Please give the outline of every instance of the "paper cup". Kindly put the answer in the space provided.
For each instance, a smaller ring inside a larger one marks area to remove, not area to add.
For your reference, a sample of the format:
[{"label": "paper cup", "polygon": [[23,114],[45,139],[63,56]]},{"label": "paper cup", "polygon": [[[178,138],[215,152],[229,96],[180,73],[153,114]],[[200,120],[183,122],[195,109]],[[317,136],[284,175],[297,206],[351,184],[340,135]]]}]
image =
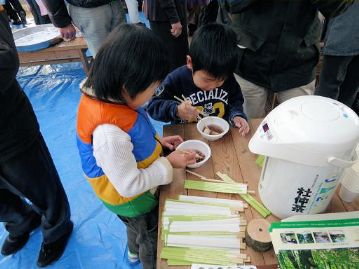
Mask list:
[{"label": "paper cup", "polygon": [[344,171],[341,183],[342,185],[340,190],[339,193],[340,198],[344,201],[349,203],[354,201],[359,195],[359,172],[350,167],[351,168],[348,168]]},{"label": "paper cup", "polygon": [[348,203],[350,203],[354,201],[359,195],[358,193],[353,192],[348,189],[343,185],[342,184],[339,193],[340,198],[344,201]]}]

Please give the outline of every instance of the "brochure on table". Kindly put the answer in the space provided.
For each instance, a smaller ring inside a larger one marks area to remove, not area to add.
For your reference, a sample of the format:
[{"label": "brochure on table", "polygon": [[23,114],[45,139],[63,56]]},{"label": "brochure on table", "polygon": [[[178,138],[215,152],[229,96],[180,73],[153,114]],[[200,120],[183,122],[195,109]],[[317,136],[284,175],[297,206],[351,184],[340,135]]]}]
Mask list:
[{"label": "brochure on table", "polygon": [[359,264],[359,212],[339,213],[305,216],[297,216],[289,218],[280,222],[272,223],[270,230],[274,250],[281,268],[295,268],[298,266],[301,268],[326,268],[326,266],[333,266],[340,263],[349,267],[346,268],[358,268]]}]

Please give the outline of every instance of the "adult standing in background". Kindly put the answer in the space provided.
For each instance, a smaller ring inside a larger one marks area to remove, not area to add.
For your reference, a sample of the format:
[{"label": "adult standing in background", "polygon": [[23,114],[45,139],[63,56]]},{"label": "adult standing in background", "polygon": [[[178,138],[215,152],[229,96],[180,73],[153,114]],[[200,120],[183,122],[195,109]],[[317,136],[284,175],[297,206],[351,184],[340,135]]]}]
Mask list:
[{"label": "adult standing in background", "polygon": [[5,0],[5,6],[4,6],[10,19],[11,19],[14,25],[18,25],[23,24],[23,25],[27,24],[26,17],[26,13],[21,4],[19,0]]},{"label": "adult standing in background", "polygon": [[202,9],[203,10],[207,5],[209,0],[188,0],[187,3],[187,17],[188,31],[188,35],[192,37],[196,29],[200,27],[198,24],[199,20],[199,15]]},{"label": "adult standing in background", "polygon": [[354,103],[359,91],[359,24],[358,20],[359,16],[359,2],[357,1],[343,13],[334,18],[330,19],[328,23],[323,52],[323,65],[318,85],[315,94],[335,99],[354,109]]},{"label": "adult standing in background", "polygon": [[110,32],[120,23],[125,21],[124,11],[120,0],[65,0],[68,4],[68,11],[67,9],[64,0],[43,0],[43,1],[49,12],[50,18],[55,26],[60,29],[60,33],[65,40],[71,40],[75,38],[76,32],[74,25],[81,31],[87,43],[89,50],[94,57],[102,43]]},{"label": "adult standing in background", "polygon": [[130,23],[138,23],[140,22],[140,18],[138,8],[139,8],[138,5],[139,5],[137,0],[125,0],[125,1],[127,7],[129,18]]},{"label": "adult standing in background", "polygon": [[[4,222],[5,228],[9,233],[4,242],[1,249],[1,254],[5,256],[13,254],[20,250],[27,242],[32,231],[41,225],[43,239],[38,258],[37,265],[41,267],[46,266],[61,257],[73,229],[73,225],[70,219],[70,210],[67,198],[56,169],[45,142],[40,132],[37,120],[31,104],[16,79],[19,63],[18,56],[11,31],[2,5],[0,5],[0,131],[0,222]],[[24,198],[28,199],[33,205],[28,204]]]},{"label": "adult standing in background", "polygon": [[155,34],[160,37],[163,42],[166,46],[169,54],[170,70],[172,70],[185,64],[186,64],[186,57],[189,48],[188,44],[187,23],[187,0],[144,0],[144,11],[150,23],[150,27]]},{"label": "adult standing in background", "polygon": [[230,13],[233,27],[237,34],[239,49],[239,62],[236,72],[236,78],[240,85],[245,99],[244,105],[246,114],[251,118],[257,118],[265,116],[265,107],[268,91],[277,92],[277,98],[280,103],[297,96],[309,94],[313,94],[315,85],[315,67],[319,58],[319,41],[321,29],[318,14],[318,10],[327,18],[338,14],[350,5],[352,1],[329,0],[269,0],[265,1],[255,0],[244,0],[240,1],[226,0],[220,0],[221,7]]},{"label": "adult standing in background", "polygon": [[42,1],[43,0],[26,0],[30,8],[30,10],[32,14],[36,25],[46,24],[51,23],[51,21],[48,15],[46,14],[48,14],[47,10]]}]

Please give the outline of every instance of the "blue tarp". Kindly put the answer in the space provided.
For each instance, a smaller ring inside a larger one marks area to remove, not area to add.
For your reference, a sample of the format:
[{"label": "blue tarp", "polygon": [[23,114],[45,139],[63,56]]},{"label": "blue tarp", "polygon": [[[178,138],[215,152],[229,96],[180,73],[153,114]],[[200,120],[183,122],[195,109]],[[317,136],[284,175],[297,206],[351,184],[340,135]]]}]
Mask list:
[{"label": "blue tarp", "polygon": [[[101,268],[105,269],[119,268],[123,269],[130,268],[143,268],[139,265],[132,267],[127,263],[127,241],[125,227],[115,215],[106,209],[94,194],[83,176],[75,140],[76,111],[80,96],[79,84],[85,77],[81,64],[77,63],[26,68],[20,69],[18,79],[24,90],[29,97],[39,121],[41,129],[53,158],[69,200],[74,224],[74,230],[64,254],[59,261],[47,268],[69,268],[73,269],[80,268]],[[31,268],[36,268],[36,262],[42,239],[41,231],[37,229],[31,236],[29,241],[23,249],[14,255],[4,257],[0,255],[0,268],[6,269]],[[0,243],[4,240],[8,233],[0,226]],[[160,134],[162,133],[162,123],[154,122],[155,127]]]}]

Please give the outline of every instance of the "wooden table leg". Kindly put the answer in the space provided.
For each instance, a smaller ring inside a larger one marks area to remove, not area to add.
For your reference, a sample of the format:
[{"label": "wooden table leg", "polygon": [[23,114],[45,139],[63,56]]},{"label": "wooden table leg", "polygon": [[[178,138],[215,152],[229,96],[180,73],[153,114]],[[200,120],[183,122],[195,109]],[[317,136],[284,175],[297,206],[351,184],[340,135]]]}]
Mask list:
[{"label": "wooden table leg", "polygon": [[87,49],[80,49],[79,52],[79,56],[81,60],[83,67],[84,70],[87,76],[89,73],[89,69],[90,71],[91,64],[88,60],[86,54]]}]

